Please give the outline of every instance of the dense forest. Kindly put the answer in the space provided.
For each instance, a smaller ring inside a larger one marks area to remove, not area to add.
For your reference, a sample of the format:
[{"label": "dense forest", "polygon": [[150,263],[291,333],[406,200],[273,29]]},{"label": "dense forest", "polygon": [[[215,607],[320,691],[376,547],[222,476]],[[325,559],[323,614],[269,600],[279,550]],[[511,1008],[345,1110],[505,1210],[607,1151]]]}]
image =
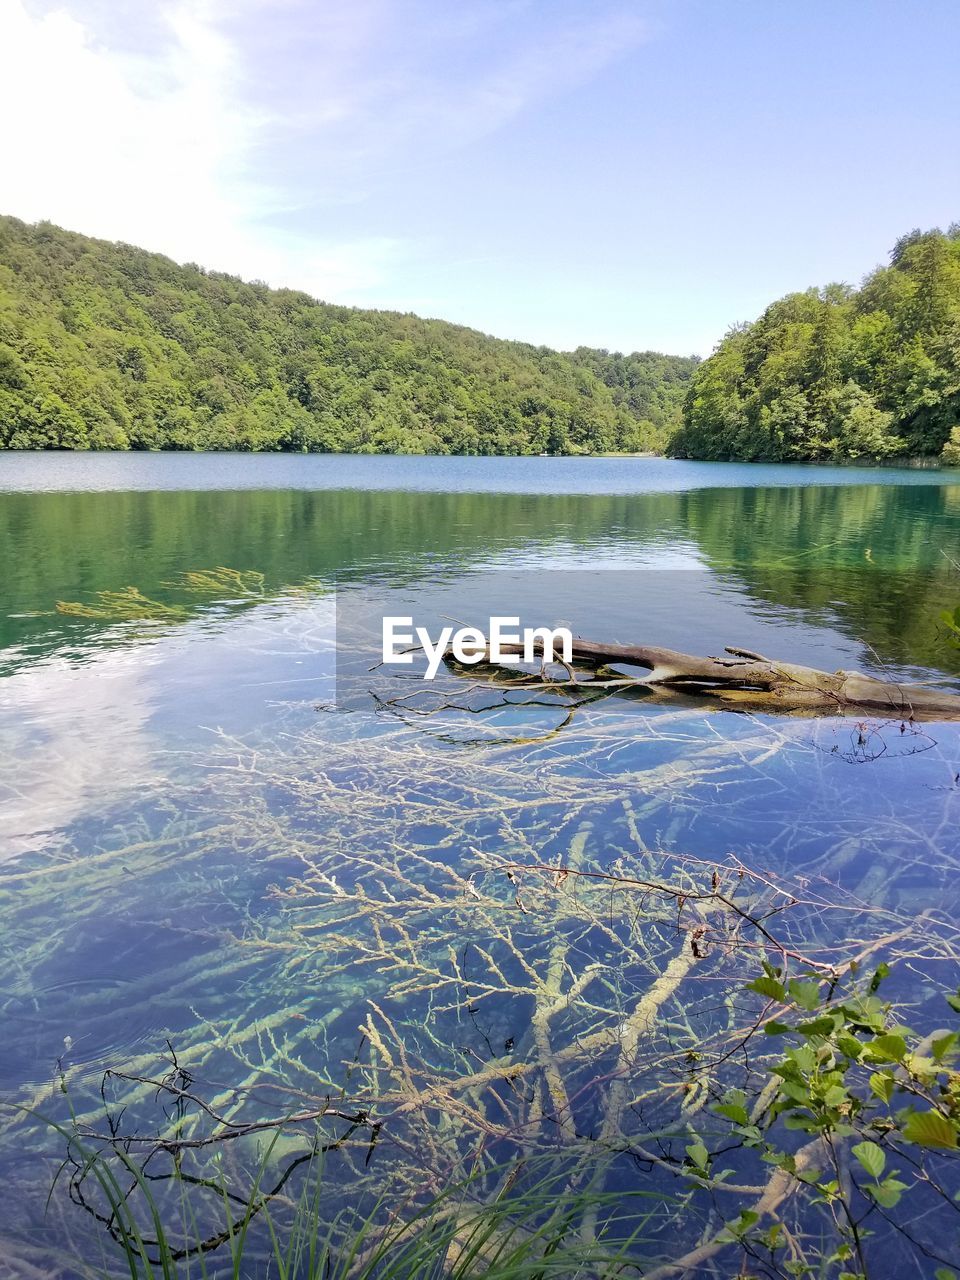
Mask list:
[{"label": "dense forest", "polygon": [[467,328],[416,316],[323,304],[300,292],[247,282],[127,246],[99,241],[51,226],[0,217],[0,447],[28,449],[220,449],[398,453],[551,454],[657,449],[675,428],[696,359],[641,353],[624,356],[583,348],[571,354],[493,338]]},{"label": "dense forest", "polygon": [[947,465],[960,465],[960,225],[954,224],[946,233],[913,231],[896,242],[889,265],[873,271],[858,290],[839,283],[789,295],[771,305],[755,323],[734,327],[695,373],[684,406],[682,426],[667,447],[674,456],[704,459],[813,460],[907,456],[938,458]]}]

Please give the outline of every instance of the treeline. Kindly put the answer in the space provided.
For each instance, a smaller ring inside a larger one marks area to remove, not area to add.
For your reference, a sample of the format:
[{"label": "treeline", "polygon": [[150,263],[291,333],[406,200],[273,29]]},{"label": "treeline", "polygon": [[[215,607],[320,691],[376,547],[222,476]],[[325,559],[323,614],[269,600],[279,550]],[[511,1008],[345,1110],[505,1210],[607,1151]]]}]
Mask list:
[{"label": "treeline", "polygon": [[816,460],[902,456],[935,457],[950,465],[960,465],[960,225],[954,224],[946,233],[914,231],[897,241],[889,265],[875,270],[857,290],[841,284],[789,295],[769,307],[757,322],[734,328],[696,371],[684,404],[682,425],[667,447],[674,456],[703,459]]},{"label": "treeline", "polygon": [[51,226],[0,217],[0,447],[28,449],[225,449],[387,453],[554,454],[657,449],[675,428],[696,359],[640,353],[624,357],[582,348],[572,354],[492,338],[467,328],[416,316],[323,304],[298,291],[280,290],[173,262],[130,246],[99,241]]}]

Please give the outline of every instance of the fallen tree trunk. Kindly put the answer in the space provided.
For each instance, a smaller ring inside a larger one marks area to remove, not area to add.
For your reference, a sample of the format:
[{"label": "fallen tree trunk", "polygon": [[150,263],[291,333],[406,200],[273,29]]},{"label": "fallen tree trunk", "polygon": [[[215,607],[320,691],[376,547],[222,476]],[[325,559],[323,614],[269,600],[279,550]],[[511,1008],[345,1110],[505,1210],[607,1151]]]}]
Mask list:
[{"label": "fallen tree trunk", "polygon": [[[773,660],[745,649],[727,648],[723,657],[700,657],[656,646],[610,644],[578,639],[573,639],[571,667],[590,669],[596,678],[599,669],[623,665],[644,668],[650,674],[633,678],[637,684],[714,698],[726,704],[750,705],[771,710],[852,713],[863,711],[905,721],[960,719],[960,696],[925,685],[884,680],[855,671],[840,670],[833,672]],[[520,652],[520,646],[502,646],[503,652]]]}]

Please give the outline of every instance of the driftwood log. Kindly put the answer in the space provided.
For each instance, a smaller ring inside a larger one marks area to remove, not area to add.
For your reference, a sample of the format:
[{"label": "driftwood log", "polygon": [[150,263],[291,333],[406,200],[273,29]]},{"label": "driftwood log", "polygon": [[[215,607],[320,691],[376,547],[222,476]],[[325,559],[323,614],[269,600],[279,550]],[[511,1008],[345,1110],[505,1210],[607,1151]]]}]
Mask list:
[{"label": "driftwood log", "polygon": [[[571,669],[588,669],[596,681],[604,668],[614,678],[621,674],[609,669],[613,667],[642,667],[649,674],[630,678],[630,682],[658,691],[691,694],[715,699],[725,704],[795,712],[852,714],[860,712],[908,721],[960,719],[960,695],[920,684],[892,682],[845,669],[832,672],[774,660],[744,649],[726,647],[724,657],[700,657],[656,646],[601,643],[577,638],[573,640]],[[520,652],[520,646],[502,645],[503,652]]]}]

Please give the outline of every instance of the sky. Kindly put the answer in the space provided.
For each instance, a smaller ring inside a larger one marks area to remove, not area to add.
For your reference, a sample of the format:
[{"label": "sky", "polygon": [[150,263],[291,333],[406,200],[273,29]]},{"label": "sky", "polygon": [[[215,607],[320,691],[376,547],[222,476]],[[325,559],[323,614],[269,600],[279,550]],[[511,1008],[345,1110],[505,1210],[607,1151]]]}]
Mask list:
[{"label": "sky", "polygon": [[955,85],[960,14],[955,0],[803,0],[171,0],[0,0],[0,212],[56,224],[337,302],[418,312],[539,344],[707,354],[731,324],[750,319],[783,293],[839,279],[855,284],[885,257],[902,232],[960,221],[960,96]]}]

